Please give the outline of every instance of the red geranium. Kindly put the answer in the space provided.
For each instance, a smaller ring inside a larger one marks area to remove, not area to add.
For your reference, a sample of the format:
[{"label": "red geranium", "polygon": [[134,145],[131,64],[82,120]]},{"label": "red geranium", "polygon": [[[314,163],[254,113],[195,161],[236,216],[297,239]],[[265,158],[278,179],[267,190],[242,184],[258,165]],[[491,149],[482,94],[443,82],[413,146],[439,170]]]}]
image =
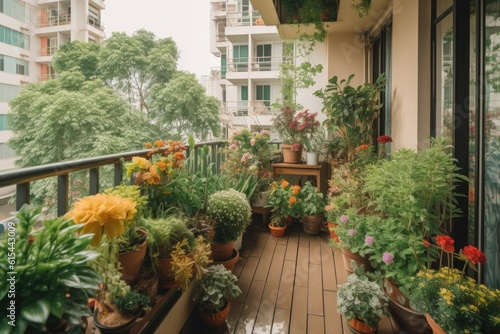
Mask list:
[{"label": "red geranium", "polygon": [[463,253],[471,263],[476,264],[480,263],[483,264],[486,262],[485,254],[482,252],[477,248],[469,245],[470,246],[465,246],[463,250]]},{"label": "red geranium", "polygon": [[441,236],[436,236],[436,244],[438,244],[445,252],[450,253],[454,252],[455,248],[454,245],[454,241],[451,237],[444,235]]},{"label": "red geranium", "polygon": [[382,135],[377,138],[377,141],[380,143],[385,143],[383,144],[390,142],[392,142],[392,137],[386,135]]}]

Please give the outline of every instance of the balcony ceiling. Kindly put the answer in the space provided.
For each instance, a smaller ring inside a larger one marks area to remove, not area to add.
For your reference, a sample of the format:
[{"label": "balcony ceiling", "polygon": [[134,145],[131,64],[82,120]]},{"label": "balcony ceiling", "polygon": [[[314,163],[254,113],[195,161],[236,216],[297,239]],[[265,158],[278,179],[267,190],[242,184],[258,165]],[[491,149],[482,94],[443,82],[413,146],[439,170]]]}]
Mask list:
[{"label": "balcony ceiling", "polygon": [[[350,0],[340,0],[337,22],[324,23],[329,34],[341,32],[347,32],[352,31],[359,32],[370,31],[380,18],[384,16],[391,0],[372,0],[372,7],[369,14],[360,18],[357,12],[351,6],[354,2]],[[266,25],[276,25],[281,38],[286,39],[292,39],[296,37],[302,32],[312,32],[313,28],[311,24],[300,25],[299,30],[298,25],[286,24],[281,24],[274,4],[272,0],[251,0],[253,7],[259,11]],[[277,2],[281,0],[273,0]]]}]

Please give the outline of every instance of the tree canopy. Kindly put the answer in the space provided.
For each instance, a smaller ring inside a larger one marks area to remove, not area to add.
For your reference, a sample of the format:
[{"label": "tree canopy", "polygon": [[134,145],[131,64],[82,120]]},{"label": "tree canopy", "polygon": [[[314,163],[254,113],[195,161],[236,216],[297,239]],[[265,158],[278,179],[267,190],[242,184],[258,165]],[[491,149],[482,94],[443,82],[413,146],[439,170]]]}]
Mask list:
[{"label": "tree canopy", "polygon": [[98,78],[100,75],[98,71],[99,58],[99,53],[102,45],[94,42],[85,43],[80,41],[73,41],[68,43],[63,44],[55,54],[54,53],[52,64],[56,73],[60,73],[68,71],[80,71],[88,81],[93,78]]}]

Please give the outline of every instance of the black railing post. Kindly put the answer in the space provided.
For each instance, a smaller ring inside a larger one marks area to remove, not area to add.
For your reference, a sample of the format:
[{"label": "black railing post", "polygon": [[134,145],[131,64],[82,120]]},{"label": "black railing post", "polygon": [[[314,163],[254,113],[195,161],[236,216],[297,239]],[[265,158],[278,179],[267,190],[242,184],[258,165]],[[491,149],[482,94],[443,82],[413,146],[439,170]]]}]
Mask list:
[{"label": "black railing post", "polygon": [[63,216],[68,210],[68,204],[69,182],[69,178],[68,174],[63,174],[65,175],[60,175],[58,176],[57,199],[57,212],[58,216]]},{"label": "black railing post", "polygon": [[99,191],[99,168],[97,167],[98,168],[93,168],[89,169],[89,195],[94,195],[98,193]]},{"label": "black railing post", "polygon": [[114,164],[114,186],[117,186],[121,184],[123,180],[123,178],[122,163],[120,162]]},{"label": "black railing post", "polygon": [[24,183],[20,183],[16,185],[16,211],[19,211],[24,204],[29,204],[30,202],[30,184],[31,183],[28,182]]}]

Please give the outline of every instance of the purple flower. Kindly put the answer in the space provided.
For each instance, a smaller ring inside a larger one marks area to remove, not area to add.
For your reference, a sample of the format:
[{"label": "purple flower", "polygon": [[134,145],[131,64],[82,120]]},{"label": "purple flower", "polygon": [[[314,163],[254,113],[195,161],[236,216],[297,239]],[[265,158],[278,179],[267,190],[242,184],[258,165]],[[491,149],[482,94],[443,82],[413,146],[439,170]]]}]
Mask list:
[{"label": "purple flower", "polygon": [[382,257],[382,261],[386,264],[390,264],[392,263],[394,259],[394,255],[393,254],[388,252],[384,252],[383,256]]},{"label": "purple flower", "polygon": [[358,232],[354,229],[350,229],[348,233],[349,233],[350,236],[353,236]]},{"label": "purple flower", "polygon": [[348,222],[349,218],[347,215],[342,215],[340,218],[341,222],[345,224]]},{"label": "purple flower", "polygon": [[365,243],[370,246],[374,243],[374,237],[370,236],[367,235],[365,238]]}]

